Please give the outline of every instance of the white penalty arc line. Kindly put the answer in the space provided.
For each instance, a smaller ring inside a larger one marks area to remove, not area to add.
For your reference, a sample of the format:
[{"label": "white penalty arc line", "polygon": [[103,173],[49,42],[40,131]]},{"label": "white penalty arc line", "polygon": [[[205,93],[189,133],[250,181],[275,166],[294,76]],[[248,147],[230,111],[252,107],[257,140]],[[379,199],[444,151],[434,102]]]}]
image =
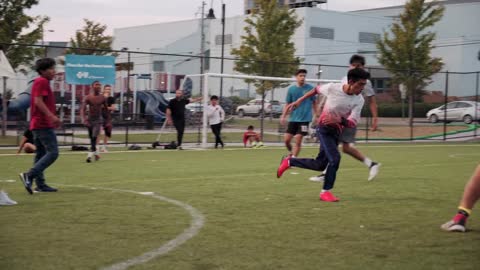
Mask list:
[{"label": "white penalty arc line", "polygon": [[128,193],[151,197],[177,206],[182,208],[188,212],[192,218],[190,227],[184,230],[180,235],[164,244],[158,248],[122,262],[116,263],[107,267],[101,268],[103,270],[123,270],[133,266],[145,263],[157,257],[164,255],[173,250],[198,234],[200,230],[205,224],[205,217],[200,211],[188,204],[183,202],[166,197],[150,192],[139,192],[131,190],[126,190],[97,187],[90,187],[75,185],[55,184],[60,186],[82,188],[86,189],[110,191]]}]

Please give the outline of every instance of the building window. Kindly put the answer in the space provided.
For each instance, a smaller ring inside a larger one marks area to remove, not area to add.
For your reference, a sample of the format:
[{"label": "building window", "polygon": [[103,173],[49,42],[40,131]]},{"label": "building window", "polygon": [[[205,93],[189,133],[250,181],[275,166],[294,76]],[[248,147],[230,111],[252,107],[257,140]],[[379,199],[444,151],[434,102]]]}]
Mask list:
[{"label": "building window", "polygon": [[156,72],[164,72],[165,70],[165,61],[153,61],[153,71]]},{"label": "building window", "polygon": [[387,90],[390,90],[391,86],[391,79],[389,78],[373,78],[371,79],[372,85],[376,93],[381,93]]},{"label": "building window", "polygon": [[376,44],[379,39],[380,41],[381,35],[376,33],[360,32],[359,35],[359,42],[362,43],[367,43]]},{"label": "building window", "polygon": [[[224,40],[224,44],[229,45],[227,44],[232,44],[233,42],[233,38],[232,34],[226,34]],[[215,40],[215,44],[218,45],[222,45],[222,35],[216,35]]]},{"label": "building window", "polygon": [[333,40],[334,38],[334,29],[330,28],[315,27],[311,27],[310,30],[310,37],[312,38],[316,38]]}]

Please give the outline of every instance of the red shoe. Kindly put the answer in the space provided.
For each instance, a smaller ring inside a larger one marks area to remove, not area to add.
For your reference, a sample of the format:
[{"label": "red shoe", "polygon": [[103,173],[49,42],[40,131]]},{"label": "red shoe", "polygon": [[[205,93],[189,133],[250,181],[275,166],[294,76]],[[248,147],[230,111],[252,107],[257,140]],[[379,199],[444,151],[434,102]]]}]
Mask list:
[{"label": "red shoe", "polygon": [[291,157],[290,156],[286,156],[282,161],[277,171],[277,178],[280,178],[286,170],[287,171],[290,167],[290,161]]},{"label": "red shoe", "polygon": [[337,202],[340,200],[334,196],[330,191],[326,191],[321,193],[320,194],[320,199],[321,201],[332,202]]},{"label": "red shoe", "polygon": [[95,161],[101,160],[100,159],[100,155],[95,155]]}]

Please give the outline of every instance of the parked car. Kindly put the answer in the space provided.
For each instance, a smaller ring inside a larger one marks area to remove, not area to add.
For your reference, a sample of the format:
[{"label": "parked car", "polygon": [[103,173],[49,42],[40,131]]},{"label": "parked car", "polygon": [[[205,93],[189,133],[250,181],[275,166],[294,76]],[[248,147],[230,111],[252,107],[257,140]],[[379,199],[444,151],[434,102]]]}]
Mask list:
[{"label": "parked car", "polygon": [[432,123],[436,123],[440,121],[444,121],[446,114],[446,119],[448,122],[455,121],[462,121],[467,124],[470,124],[476,121],[480,120],[480,103],[475,102],[471,101],[458,101],[454,102],[451,102],[437,108],[431,110],[427,112],[427,119]]},{"label": "parked car", "polygon": [[188,110],[193,113],[202,112],[203,110],[203,104],[199,102],[194,102],[196,103],[190,103],[185,106],[187,110]]},{"label": "parked car", "polygon": [[[248,102],[247,104],[243,105],[237,107],[236,112],[239,117],[250,116],[258,116],[261,114],[262,106],[262,100],[260,99],[256,99]],[[276,117],[280,116],[282,112],[283,108],[282,104],[278,101],[272,100],[274,101],[266,100],[265,99],[264,109],[264,113],[265,115],[269,115],[271,114]]]}]

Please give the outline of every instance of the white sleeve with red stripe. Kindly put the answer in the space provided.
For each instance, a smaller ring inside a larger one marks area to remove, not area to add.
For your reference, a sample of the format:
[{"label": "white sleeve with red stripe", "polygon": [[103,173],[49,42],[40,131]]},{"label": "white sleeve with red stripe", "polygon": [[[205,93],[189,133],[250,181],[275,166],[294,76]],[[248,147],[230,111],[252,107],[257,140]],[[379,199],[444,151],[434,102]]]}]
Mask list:
[{"label": "white sleeve with red stripe", "polygon": [[328,95],[330,88],[330,87],[332,84],[333,83],[329,83],[327,84],[319,85],[315,88],[317,93],[326,96]]}]

